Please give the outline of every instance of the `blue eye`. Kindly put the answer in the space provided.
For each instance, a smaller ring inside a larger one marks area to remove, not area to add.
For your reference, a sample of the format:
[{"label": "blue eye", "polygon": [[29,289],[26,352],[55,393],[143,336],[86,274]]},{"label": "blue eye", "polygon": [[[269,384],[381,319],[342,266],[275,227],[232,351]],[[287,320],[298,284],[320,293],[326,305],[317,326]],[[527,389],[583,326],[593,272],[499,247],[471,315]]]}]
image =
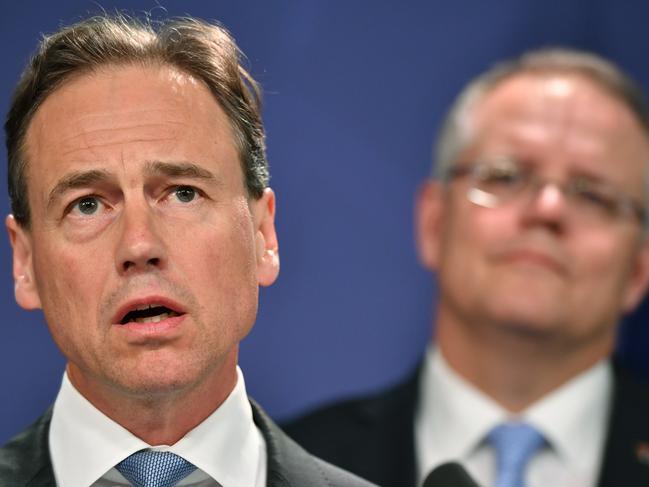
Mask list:
[{"label": "blue eye", "polygon": [[192,201],[196,196],[196,189],[192,187],[188,186],[178,186],[174,191],[176,198],[180,201],[184,203],[188,203]]},{"label": "blue eye", "polygon": [[95,214],[98,210],[100,206],[99,200],[95,197],[90,196],[79,199],[73,206],[73,209],[77,209],[81,214],[86,215],[91,215]]}]

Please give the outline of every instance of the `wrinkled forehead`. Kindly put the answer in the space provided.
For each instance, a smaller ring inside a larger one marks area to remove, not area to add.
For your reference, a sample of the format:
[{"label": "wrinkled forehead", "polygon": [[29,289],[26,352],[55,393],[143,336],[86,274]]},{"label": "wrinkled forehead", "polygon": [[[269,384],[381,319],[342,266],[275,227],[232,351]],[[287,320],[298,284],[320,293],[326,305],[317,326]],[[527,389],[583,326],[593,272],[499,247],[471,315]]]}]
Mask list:
[{"label": "wrinkled forehead", "polygon": [[30,187],[37,186],[43,188],[53,185],[62,173],[82,167],[95,167],[120,162],[140,160],[165,160],[165,157],[211,164],[233,162],[240,173],[238,152],[233,131],[226,115],[205,84],[180,70],[164,65],[145,66],[137,65],[126,65],[103,69],[74,78],[65,83],[49,96],[38,109],[29,127],[26,138],[27,172]]},{"label": "wrinkled forehead", "polygon": [[121,118],[135,118],[144,111],[157,112],[162,116],[173,112],[174,117],[183,117],[185,107],[196,108],[195,104],[205,101],[196,97],[194,92],[201,89],[200,83],[192,77],[170,66],[111,65],[89,72],[76,75],[66,80],[44,100],[36,111],[28,127],[26,144],[29,148],[43,139],[47,144],[55,143],[65,146],[76,136],[76,132],[84,133],[89,128],[110,130],[113,123]]},{"label": "wrinkled forehead", "polygon": [[630,126],[639,124],[629,109],[621,100],[615,97],[596,83],[578,75],[554,74],[541,75],[521,74],[502,81],[475,103],[473,118],[476,128],[485,129],[495,124],[499,126],[520,123],[542,123],[554,127],[556,131],[564,131],[568,129],[579,129],[590,132],[611,133]]},{"label": "wrinkled forehead", "polygon": [[649,159],[649,143],[646,132],[631,110],[623,101],[595,82],[583,76],[574,74],[549,74],[544,75],[532,74],[516,75],[501,82],[475,102],[468,122],[470,134],[467,144],[474,148],[502,144],[558,151],[564,151],[567,157],[578,158],[640,158],[646,164]]}]

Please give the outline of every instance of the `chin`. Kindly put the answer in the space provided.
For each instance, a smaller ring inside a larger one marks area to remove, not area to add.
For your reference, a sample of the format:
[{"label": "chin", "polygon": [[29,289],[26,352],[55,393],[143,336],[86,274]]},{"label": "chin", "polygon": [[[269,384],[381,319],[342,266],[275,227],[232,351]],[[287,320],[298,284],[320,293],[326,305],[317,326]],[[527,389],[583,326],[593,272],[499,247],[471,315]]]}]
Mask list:
[{"label": "chin", "polygon": [[153,360],[140,360],[133,366],[121,367],[113,372],[112,381],[117,388],[121,389],[130,395],[158,395],[171,394],[193,388],[207,375],[208,366],[200,361],[185,359],[175,356],[168,357],[157,357]]},{"label": "chin", "polygon": [[509,322],[504,322],[503,328],[509,335],[525,338],[535,339],[539,340],[545,338],[549,339],[555,336],[558,327],[554,324],[539,321],[538,319],[526,318],[521,317],[519,318],[511,318]]},{"label": "chin", "polygon": [[558,308],[556,305],[552,306],[540,306],[538,302],[534,303],[528,302],[517,302],[495,308],[492,308],[491,312],[484,315],[491,316],[493,322],[501,323],[503,328],[509,331],[525,335],[532,335],[536,336],[552,334],[561,328],[566,328],[563,324],[563,319],[557,314]]},{"label": "chin", "polygon": [[166,394],[183,390],[191,386],[197,382],[197,378],[187,373],[179,374],[172,371],[157,373],[153,371],[149,371],[144,374],[120,374],[116,377],[114,377],[113,382],[118,389],[121,389],[131,395],[137,395]]}]

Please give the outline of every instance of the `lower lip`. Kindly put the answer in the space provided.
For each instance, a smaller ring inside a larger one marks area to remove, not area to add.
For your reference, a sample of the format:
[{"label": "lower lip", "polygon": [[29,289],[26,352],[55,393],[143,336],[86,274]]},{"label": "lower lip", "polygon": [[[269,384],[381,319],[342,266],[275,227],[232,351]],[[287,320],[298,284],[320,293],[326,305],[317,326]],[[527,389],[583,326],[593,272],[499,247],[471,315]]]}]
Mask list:
[{"label": "lower lip", "polygon": [[118,329],[144,337],[159,337],[163,335],[167,335],[171,333],[181,325],[185,318],[186,314],[167,318],[158,322],[141,323],[131,322],[124,324],[117,324],[113,325]]},{"label": "lower lip", "polygon": [[548,269],[556,272],[562,274],[564,273],[562,266],[558,264],[555,260],[545,255],[533,252],[524,252],[514,252],[505,256],[504,260],[508,262],[513,263],[529,265]]}]

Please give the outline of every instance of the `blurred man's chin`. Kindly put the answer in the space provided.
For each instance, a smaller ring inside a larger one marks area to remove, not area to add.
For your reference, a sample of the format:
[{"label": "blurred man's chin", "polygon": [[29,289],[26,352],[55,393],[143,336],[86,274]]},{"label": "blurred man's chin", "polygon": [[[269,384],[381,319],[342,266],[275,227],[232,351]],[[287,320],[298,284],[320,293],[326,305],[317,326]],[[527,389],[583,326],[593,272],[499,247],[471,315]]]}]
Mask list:
[{"label": "blurred man's chin", "polygon": [[498,324],[498,328],[505,331],[519,334],[539,337],[545,335],[551,337],[557,333],[566,332],[566,327],[571,324],[563,324],[563,320],[560,315],[556,300],[552,299],[534,301],[523,296],[511,296],[500,301],[494,300],[488,303],[488,307],[484,314],[483,320]]}]

